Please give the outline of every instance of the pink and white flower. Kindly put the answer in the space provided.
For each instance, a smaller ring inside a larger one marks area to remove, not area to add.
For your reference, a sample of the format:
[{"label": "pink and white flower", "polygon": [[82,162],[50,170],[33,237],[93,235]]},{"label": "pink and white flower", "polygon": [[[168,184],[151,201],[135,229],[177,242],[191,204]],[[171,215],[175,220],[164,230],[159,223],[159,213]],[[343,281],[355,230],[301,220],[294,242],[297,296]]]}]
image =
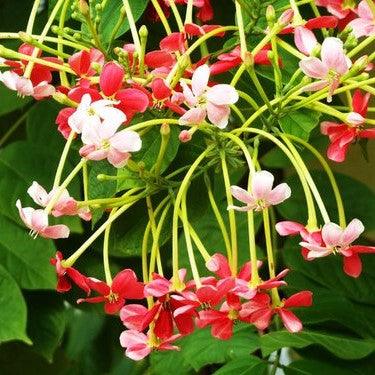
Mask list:
[{"label": "pink and white flower", "polygon": [[123,123],[115,119],[112,123],[109,118],[102,122],[94,122],[90,124],[85,124],[82,131],[82,141],[85,145],[80,150],[80,155],[91,160],[100,160],[107,159],[109,163],[110,163],[117,168],[123,167],[131,156],[131,152],[135,152],[140,150],[142,146],[142,141],[137,132],[129,130],[124,130],[117,132],[118,127]]},{"label": "pink and white flower", "polygon": [[46,97],[52,96],[55,92],[55,88],[46,81],[43,81],[34,86],[31,80],[22,76],[20,76],[16,73],[12,71],[7,71],[3,73],[0,72],[0,81],[8,88],[13,91],[17,91],[20,96],[33,96],[36,100],[40,100]]},{"label": "pink and white flower", "polygon": [[358,17],[347,24],[352,28],[352,31],[356,38],[359,38],[363,36],[370,36],[375,34],[375,19],[374,15],[369,6],[366,0],[362,0],[359,4],[356,12],[358,15]]},{"label": "pink and white flower", "polygon": [[88,94],[84,94],[77,109],[69,118],[68,123],[70,127],[74,132],[79,134],[83,131],[83,127],[90,128],[90,127],[97,128],[101,126],[110,127],[112,126],[117,128],[126,121],[126,115],[120,110],[112,106],[119,102],[105,99],[92,102],[92,97]]},{"label": "pink and white flower", "polygon": [[253,210],[260,211],[270,206],[278,204],[282,202],[291,196],[291,188],[285,183],[280,184],[273,188],[274,176],[269,172],[264,170],[256,172],[255,173],[252,178],[251,185],[251,193],[237,186],[231,186],[231,193],[236,199],[246,204],[247,205],[241,207],[235,206],[229,206],[228,209],[234,209],[240,211],[246,211]]},{"label": "pink and white flower", "polygon": [[361,221],[357,219],[353,219],[344,229],[334,223],[328,223],[323,226],[322,231],[322,238],[323,244],[320,245],[308,242],[302,242],[299,244],[308,250],[307,257],[309,259],[313,259],[327,256],[331,254],[339,254],[344,256],[344,272],[350,276],[357,277],[361,274],[362,268],[362,263],[358,253],[375,253],[375,247],[356,245],[351,244],[361,235],[364,230],[364,227]]},{"label": "pink and white flower", "polygon": [[351,60],[344,54],[343,43],[339,38],[329,37],[323,41],[321,51],[321,59],[314,57],[308,57],[300,61],[299,65],[304,74],[312,78],[319,79],[318,81],[305,86],[304,91],[317,91],[329,86],[329,93],[328,91],[327,101],[331,103],[333,94],[340,84],[340,79],[344,74],[348,72],[352,64]]},{"label": "pink and white flower", "polygon": [[[51,212],[53,216],[58,217],[66,215],[71,216],[77,215],[83,219],[87,221],[91,220],[91,214],[90,210],[86,207],[78,207],[77,201],[69,195],[69,192],[65,189],[60,196],[58,200],[54,205]],[[30,196],[34,201],[38,205],[45,208],[54,197],[58,189],[56,188],[52,190],[48,193],[41,185],[34,181],[27,191]]]},{"label": "pink and white flower", "polygon": [[170,350],[179,350],[179,347],[172,345],[172,343],[182,336],[178,334],[173,336],[165,340],[152,339],[152,334],[148,333],[147,335],[141,332],[134,330],[126,330],[121,333],[120,338],[120,343],[122,347],[126,348],[125,355],[130,358],[137,361],[141,360],[150,354],[153,349],[156,349],[161,351]]},{"label": "pink and white flower", "polygon": [[36,238],[39,234],[41,237],[55,239],[61,238],[65,238],[69,237],[69,228],[65,225],[57,225],[49,226],[48,221],[48,214],[44,210],[40,209],[35,209],[31,207],[22,207],[20,200],[17,200],[16,205],[19,211],[19,215],[24,223],[30,230],[30,234]]},{"label": "pink and white flower", "polygon": [[190,108],[179,120],[179,125],[196,125],[202,123],[207,116],[210,122],[221,129],[225,128],[227,126],[230,113],[230,105],[236,103],[239,98],[237,91],[232,86],[225,84],[218,84],[208,88],[210,69],[207,65],[202,65],[196,69],[192,77],[192,84],[190,89],[184,81],[180,81],[183,90],[185,101]]}]

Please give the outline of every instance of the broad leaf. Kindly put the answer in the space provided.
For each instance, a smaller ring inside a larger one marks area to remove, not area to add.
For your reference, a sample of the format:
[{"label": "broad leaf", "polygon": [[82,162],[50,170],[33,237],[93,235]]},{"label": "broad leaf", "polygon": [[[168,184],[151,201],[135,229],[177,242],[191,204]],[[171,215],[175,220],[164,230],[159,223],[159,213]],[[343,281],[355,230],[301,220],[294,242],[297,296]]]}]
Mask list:
[{"label": "broad leaf", "polygon": [[0,264],[0,322],[1,320],[0,329],[0,344],[12,340],[20,340],[28,344],[32,344],[26,333],[27,307],[21,292],[16,282],[8,272]]},{"label": "broad leaf", "polygon": [[296,334],[290,333],[286,331],[281,331],[269,333],[260,337],[260,343],[263,356],[267,356],[273,352],[284,347],[303,348],[312,345],[318,345],[322,346],[337,357],[349,360],[360,359],[365,357],[375,351],[375,341],[365,340],[342,336],[336,336],[328,333],[307,331],[306,330]]},{"label": "broad leaf", "polygon": [[[27,103],[31,101],[31,98],[29,97],[24,98],[20,98],[15,91],[12,91],[6,87],[1,83],[0,84],[0,98],[1,102],[0,107],[0,116],[2,116],[15,110],[20,109],[26,105]],[[6,124],[2,124],[3,127]]]},{"label": "broad leaf", "polygon": [[320,113],[316,111],[309,110],[304,108],[287,114],[279,119],[279,123],[281,128],[284,132],[298,137],[304,140],[308,140],[311,132],[319,123]]},{"label": "broad leaf", "polygon": [[264,374],[268,367],[268,364],[257,357],[250,355],[242,356],[238,358],[232,360],[227,363],[213,374],[216,375],[231,375],[235,374],[246,375],[259,375]]}]

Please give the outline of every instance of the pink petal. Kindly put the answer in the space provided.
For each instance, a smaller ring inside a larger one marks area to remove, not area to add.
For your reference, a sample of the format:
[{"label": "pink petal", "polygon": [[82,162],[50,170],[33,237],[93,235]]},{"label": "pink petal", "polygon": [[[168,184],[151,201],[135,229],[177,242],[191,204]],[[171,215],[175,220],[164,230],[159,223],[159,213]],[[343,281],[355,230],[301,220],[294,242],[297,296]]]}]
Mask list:
[{"label": "pink petal", "polygon": [[317,44],[317,40],[313,32],[305,27],[301,26],[295,28],[294,35],[294,40],[297,47],[299,51],[300,51],[306,55],[310,55]]},{"label": "pink petal", "polygon": [[70,233],[70,232],[69,228],[65,225],[56,225],[52,226],[49,226],[43,229],[39,234],[43,237],[54,239],[64,238],[68,238]]},{"label": "pink petal", "polygon": [[260,171],[258,171],[253,175],[251,183],[252,187],[252,193],[255,200],[262,199],[266,199],[267,197],[271,192],[274,180],[274,176],[269,172],[264,170]]},{"label": "pink petal", "polygon": [[333,247],[341,245],[341,239],[343,234],[343,230],[341,227],[334,223],[328,223],[323,226],[322,231],[322,236],[323,240],[328,247]]},{"label": "pink petal", "polygon": [[191,108],[191,109],[187,111],[184,115],[180,117],[179,121],[179,125],[197,125],[201,124],[204,120],[206,116],[206,112],[205,109],[201,108]]},{"label": "pink petal", "polygon": [[269,204],[274,205],[278,204],[289,198],[291,195],[291,190],[288,184],[284,183],[277,185],[268,195],[266,199]]},{"label": "pink petal", "polygon": [[237,102],[239,98],[239,96],[236,90],[232,86],[225,84],[218,84],[208,89],[206,97],[207,97],[207,100],[215,105],[228,105],[233,104]]},{"label": "pink petal", "polygon": [[196,69],[193,74],[192,79],[192,90],[195,96],[199,96],[203,94],[207,87],[209,79],[210,74],[210,70],[208,66],[209,65],[202,65]]},{"label": "pink petal", "polygon": [[291,307],[308,307],[312,305],[312,299],[313,295],[311,291],[302,291],[293,295],[286,299],[284,303],[284,307],[288,308]]},{"label": "pink petal", "polygon": [[120,343],[122,347],[126,347],[133,346],[139,344],[146,344],[148,339],[146,335],[144,333],[138,332],[134,330],[126,330],[121,333],[120,338]]},{"label": "pink petal", "polygon": [[213,103],[209,102],[207,104],[207,115],[210,122],[215,125],[220,129],[222,129],[226,127],[228,123],[230,113],[230,109],[229,106],[223,105],[220,106],[212,104]]},{"label": "pink petal", "polygon": [[206,265],[207,269],[214,273],[221,278],[229,277],[231,276],[231,272],[229,264],[227,258],[223,255],[219,253],[215,253],[206,263]]},{"label": "pink petal", "polygon": [[351,65],[348,60],[344,52],[343,47],[343,43],[340,39],[332,37],[328,37],[323,41],[321,51],[321,56],[323,64],[329,69],[333,69],[340,74],[343,74],[347,72]]},{"label": "pink petal", "polygon": [[114,166],[116,168],[120,168],[124,167],[127,163],[131,156],[131,154],[129,153],[124,153],[120,152],[115,149],[111,148],[108,152],[107,157],[108,162]]},{"label": "pink petal", "polygon": [[165,279],[157,279],[150,282],[150,283],[146,285],[144,290],[146,295],[157,297],[160,297],[165,295],[169,293],[170,288],[170,284],[171,285],[169,281]]},{"label": "pink petal", "polygon": [[33,181],[32,185],[31,185],[27,191],[27,192],[32,199],[33,199],[35,203],[43,207],[45,207],[48,203],[48,195],[45,189],[35,181]]},{"label": "pink petal", "polygon": [[283,236],[292,235],[296,235],[305,230],[305,227],[301,224],[296,222],[290,221],[281,221],[283,222],[278,222],[275,226],[275,228],[279,235]]},{"label": "pink petal", "polygon": [[125,76],[124,70],[120,65],[114,62],[109,62],[105,64],[100,75],[100,80],[99,84],[105,96],[111,96],[117,92],[121,87],[123,82],[124,74]]},{"label": "pink petal", "polygon": [[142,147],[142,142],[140,137],[138,133],[134,131],[130,130],[122,130],[111,137],[110,141],[110,145],[114,148],[120,152],[135,152],[139,151]]},{"label": "pink petal", "polygon": [[348,225],[342,234],[342,243],[345,244],[349,245],[357,239],[363,232],[365,228],[364,227],[361,221],[357,219],[353,219]]},{"label": "pink petal", "polygon": [[233,196],[233,197],[242,202],[246,204],[251,204],[255,201],[254,200],[251,194],[247,191],[246,190],[234,185],[229,189],[231,189],[231,193]]},{"label": "pink petal", "polygon": [[144,329],[143,324],[144,317],[148,313],[148,309],[145,306],[136,304],[132,304],[130,305],[126,305],[121,309],[120,314],[120,318],[125,326],[129,329],[133,329],[138,331],[142,331]]},{"label": "pink petal", "polygon": [[183,87],[183,91],[184,99],[189,106],[193,107],[197,105],[197,98],[196,98],[191,90],[186,83],[182,81],[181,84],[182,89]]},{"label": "pink petal", "polygon": [[309,57],[304,59],[299,62],[299,66],[305,75],[306,75],[313,78],[323,79],[327,76],[329,69],[322,61],[315,57]]}]

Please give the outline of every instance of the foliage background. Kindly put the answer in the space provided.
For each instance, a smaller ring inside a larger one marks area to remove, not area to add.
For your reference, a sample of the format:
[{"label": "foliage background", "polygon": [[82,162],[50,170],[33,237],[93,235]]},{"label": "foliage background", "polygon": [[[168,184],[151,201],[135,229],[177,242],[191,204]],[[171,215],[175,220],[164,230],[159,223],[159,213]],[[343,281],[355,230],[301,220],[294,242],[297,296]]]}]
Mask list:
[{"label": "foliage background", "polygon": [[[48,260],[62,244],[40,239],[31,240],[20,222],[15,206],[16,199],[20,197],[23,203],[31,203],[26,194],[27,188],[34,179],[46,187],[51,185],[55,168],[64,143],[54,123],[59,106],[47,101],[35,103],[27,99],[21,100],[1,85],[0,90],[0,134],[2,138],[16,121],[19,125],[17,130],[5,139],[0,151],[0,374],[23,374],[27,368],[28,374],[173,374],[192,374],[198,372],[202,374],[262,374],[267,367],[267,362],[258,358],[286,346],[296,349],[290,354],[294,362],[284,370],[286,374],[372,374],[375,366],[375,257],[364,256],[364,272],[359,280],[352,280],[343,274],[340,259],[330,258],[307,263],[302,260],[295,242],[280,242],[279,263],[286,263],[293,271],[289,278],[289,293],[306,288],[314,291],[314,307],[298,312],[307,329],[299,335],[291,335],[285,331],[266,334],[260,338],[248,328],[238,325],[234,339],[228,342],[213,340],[207,331],[201,331],[183,340],[181,353],[154,354],[149,361],[134,363],[124,357],[117,338],[122,329],[118,318],[104,316],[99,306],[75,306],[76,295],[60,296],[55,291],[55,273]],[[373,241],[375,230],[375,175],[374,171],[375,147],[368,149],[368,162],[364,159],[361,147],[357,145],[352,148],[346,163],[340,166],[334,165],[343,194],[348,218],[359,217],[368,229],[365,241]],[[300,202],[301,192],[287,163],[277,151],[264,149],[262,161],[264,166],[286,176],[293,189],[294,199],[280,206],[276,217],[303,218]],[[17,4],[13,1],[0,1],[0,31],[18,31],[24,28],[32,4],[32,0],[17,0]],[[206,244],[212,244],[212,251],[219,249],[218,234],[207,206],[203,205],[194,222]],[[115,267],[140,266],[137,256],[137,245],[124,245],[124,238],[113,239]],[[74,233],[71,238],[63,243],[64,252],[74,251],[91,230],[75,219],[69,219],[69,225]],[[234,14],[232,1],[214,0],[218,23],[227,24],[233,22]],[[93,251],[79,267],[85,272],[101,277],[100,252]],[[318,170],[314,175],[331,211],[335,210],[330,189]],[[310,136],[311,142],[324,152],[327,145],[315,127]],[[146,222],[146,212],[143,207],[136,207],[132,214],[142,227]],[[135,227],[126,226],[126,234],[133,233],[130,243],[136,244],[139,238]],[[80,196],[81,187],[78,182],[72,187],[72,195]],[[42,26],[47,13],[47,9],[38,16],[38,24]],[[215,178],[215,194],[220,197],[220,180]],[[192,150],[180,148],[177,159]],[[141,15],[145,1],[138,1]],[[311,169],[319,169],[311,158]],[[16,47],[16,42],[7,42],[7,46]],[[71,156],[70,167],[76,162]],[[105,186],[107,192],[115,187]],[[150,26],[151,30],[157,30],[157,26]],[[98,170],[103,171],[104,165],[100,165]],[[93,169],[93,176],[99,172]],[[177,149],[170,161],[176,156]]]}]

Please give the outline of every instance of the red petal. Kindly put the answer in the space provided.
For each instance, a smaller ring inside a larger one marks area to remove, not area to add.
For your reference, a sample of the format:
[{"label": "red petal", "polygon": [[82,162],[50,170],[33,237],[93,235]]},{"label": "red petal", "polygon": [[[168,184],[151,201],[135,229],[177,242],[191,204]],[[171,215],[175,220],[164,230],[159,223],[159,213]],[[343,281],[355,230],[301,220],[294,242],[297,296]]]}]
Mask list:
[{"label": "red petal", "polygon": [[172,93],[171,89],[167,86],[163,79],[159,78],[157,78],[152,81],[151,86],[152,91],[155,98],[155,99],[160,100],[164,100],[168,98],[169,98]]},{"label": "red petal", "polygon": [[88,72],[91,63],[90,58],[90,54],[88,51],[84,50],[74,54],[69,58],[68,62],[73,71],[79,76],[84,75]]},{"label": "red petal", "polygon": [[169,310],[162,309],[160,312],[158,317],[155,323],[155,327],[154,332],[158,337],[162,339],[166,339],[172,336],[173,332],[173,321],[172,314]]},{"label": "red petal", "polygon": [[67,268],[66,271],[66,273],[69,277],[76,285],[87,293],[87,296],[90,292],[90,287],[88,283],[88,278],[80,273],[80,272],[73,268]]},{"label": "red petal", "polygon": [[125,74],[123,68],[118,64],[114,62],[109,62],[104,66],[102,71],[100,75],[100,86],[105,96],[110,96],[114,95],[118,91],[119,91],[122,85],[124,76]]},{"label": "red petal", "polygon": [[144,287],[142,283],[137,281],[137,277],[133,271],[129,269],[125,269],[117,274],[113,280],[111,288],[113,292],[119,294],[119,295],[128,299],[140,299],[144,298]]},{"label": "red petal", "polygon": [[58,277],[58,283],[57,281],[56,291],[62,293],[69,291],[71,288],[71,284],[69,280],[66,276],[60,276],[62,277]]},{"label": "red petal", "polygon": [[313,293],[310,291],[305,290],[307,291],[302,291],[291,296],[285,300],[284,305],[285,308],[294,307],[308,307],[312,305],[312,299]]},{"label": "red petal", "polygon": [[120,311],[120,309],[124,306],[125,302],[125,299],[123,298],[118,298],[118,300],[113,302],[110,302],[107,298],[104,305],[104,309],[107,314],[115,314]]},{"label": "red petal", "polygon": [[145,56],[145,64],[150,68],[170,67],[170,66],[174,64],[175,60],[174,58],[169,52],[160,50],[155,50],[157,51],[152,51],[147,53]]},{"label": "red petal", "polygon": [[184,46],[185,38],[184,33],[176,32],[175,32],[162,39],[159,45],[160,49],[166,52],[176,52],[178,51],[183,53],[185,50]]},{"label": "red petal", "polygon": [[364,117],[366,117],[367,113],[368,106],[371,95],[370,93],[366,93],[364,96],[361,91],[362,90],[356,89],[353,95],[352,101],[353,111],[358,113]]},{"label": "red petal", "polygon": [[373,129],[368,129],[362,130],[358,133],[358,137],[361,138],[366,138],[371,139],[375,138],[375,128],[371,128]]},{"label": "red petal", "polygon": [[289,332],[294,333],[301,331],[303,328],[301,321],[295,316],[295,314],[288,310],[284,309],[280,309],[277,311],[282,320],[285,327]]},{"label": "red petal", "polygon": [[344,257],[344,263],[343,268],[345,273],[350,276],[355,278],[359,277],[362,271],[362,263],[360,258],[358,254],[354,253],[354,254],[348,257]]},{"label": "red petal", "polygon": [[356,253],[375,253],[375,247],[371,246],[355,245],[354,245],[350,247],[350,250]]},{"label": "red petal", "polygon": [[328,28],[334,28],[336,27],[338,23],[338,19],[336,17],[332,16],[320,16],[322,17],[317,17],[309,20],[306,22],[305,27],[311,30],[315,29]]}]

